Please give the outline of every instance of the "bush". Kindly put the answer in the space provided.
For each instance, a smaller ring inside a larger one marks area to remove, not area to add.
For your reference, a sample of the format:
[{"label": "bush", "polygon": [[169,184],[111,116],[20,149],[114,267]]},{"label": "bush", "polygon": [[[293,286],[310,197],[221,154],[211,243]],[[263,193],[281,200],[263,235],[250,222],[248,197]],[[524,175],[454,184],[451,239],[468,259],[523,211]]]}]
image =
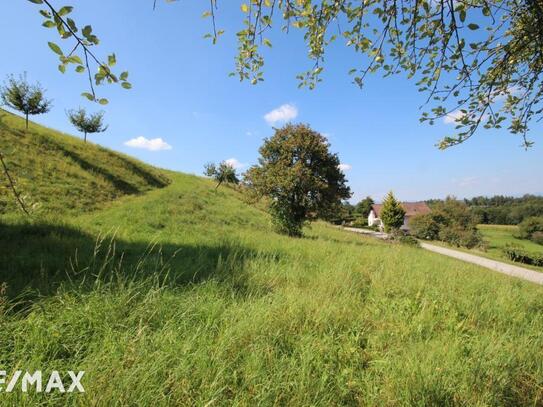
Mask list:
[{"label": "bush", "polygon": [[412,236],[408,235],[402,235],[398,237],[398,239],[399,243],[407,245],[416,247],[420,247],[420,244],[418,240]]},{"label": "bush", "polygon": [[358,217],[352,222],[352,226],[356,228],[364,228],[368,227],[367,219],[362,217]]},{"label": "bush", "polygon": [[421,239],[430,240],[436,240],[439,236],[440,226],[431,214],[425,214],[412,217],[409,222],[410,233],[414,236]]},{"label": "bush", "polygon": [[479,232],[475,228],[467,229],[461,227],[457,225],[455,226],[448,226],[442,227],[439,233],[439,240],[443,241],[455,246],[460,247],[473,248],[479,246],[482,242],[482,238]]},{"label": "bush", "polygon": [[508,259],[512,261],[535,266],[543,267],[543,254],[533,253],[529,252],[518,247],[518,246],[509,245],[502,249],[504,254]]},{"label": "bush", "polygon": [[536,243],[539,244],[543,245],[543,232],[541,232],[537,231],[532,234],[531,240]]},{"label": "bush", "polygon": [[527,218],[519,224],[519,231],[517,237],[524,239],[528,239],[540,244],[543,244],[543,217],[530,217]]}]

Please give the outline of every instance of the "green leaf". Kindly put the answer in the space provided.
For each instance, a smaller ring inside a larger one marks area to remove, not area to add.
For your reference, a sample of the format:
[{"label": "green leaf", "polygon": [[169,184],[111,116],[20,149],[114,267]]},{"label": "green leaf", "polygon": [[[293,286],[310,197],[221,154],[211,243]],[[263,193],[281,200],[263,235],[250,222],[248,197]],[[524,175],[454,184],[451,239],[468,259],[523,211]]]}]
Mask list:
[{"label": "green leaf", "polygon": [[465,9],[462,9],[459,14],[460,20],[462,22],[464,22],[466,18],[466,13]]},{"label": "green leaf", "polygon": [[56,25],[53,21],[49,20],[46,21],[41,25],[47,28],[52,28],[56,26]]},{"label": "green leaf", "polygon": [[265,45],[271,48],[272,46],[272,44],[270,40],[266,38],[263,41],[264,45]]},{"label": "green leaf", "polygon": [[478,25],[474,23],[470,23],[469,25],[468,23],[468,28],[471,30],[476,30],[480,27]]},{"label": "green leaf", "polygon": [[92,31],[92,27],[89,25],[88,25],[84,27],[82,31],[83,36],[88,37],[91,35]]},{"label": "green leaf", "polygon": [[64,6],[58,11],[58,15],[61,16],[63,16],[69,14],[73,9],[73,7],[69,6]]},{"label": "green leaf", "polygon": [[66,67],[64,64],[60,64],[58,67],[58,68],[61,73],[65,73]]},{"label": "green leaf", "polygon": [[98,103],[101,105],[106,105],[110,102],[107,99],[103,98],[102,98],[98,100]]},{"label": "green leaf", "polygon": [[248,5],[244,3],[244,4],[241,5],[241,8],[242,12],[247,13],[249,12],[249,7]]},{"label": "green leaf", "polygon": [[122,81],[126,81],[128,77],[129,73],[126,71],[124,72],[122,72],[120,76],[120,80]]},{"label": "green leaf", "polygon": [[125,89],[131,89],[132,87],[131,83],[127,82],[122,82],[121,86]]},{"label": "green leaf", "polygon": [[51,50],[57,54],[59,55],[63,55],[63,53],[60,47],[56,44],[52,42],[48,42],[48,44]]},{"label": "green leaf", "polygon": [[80,95],[86,98],[90,101],[94,101],[95,100],[94,96],[90,93],[86,92],[84,92]]},{"label": "green leaf", "polygon": [[81,65],[80,65],[76,67],[75,71],[78,73],[83,73],[85,71],[85,67]]},{"label": "green leaf", "polygon": [[116,58],[115,54],[112,54],[108,56],[108,64],[111,68],[112,67],[116,64]]},{"label": "green leaf", "polygon": [[38,4],[43,4],[43,0],[27,0],[30,1],[31,3]]}]

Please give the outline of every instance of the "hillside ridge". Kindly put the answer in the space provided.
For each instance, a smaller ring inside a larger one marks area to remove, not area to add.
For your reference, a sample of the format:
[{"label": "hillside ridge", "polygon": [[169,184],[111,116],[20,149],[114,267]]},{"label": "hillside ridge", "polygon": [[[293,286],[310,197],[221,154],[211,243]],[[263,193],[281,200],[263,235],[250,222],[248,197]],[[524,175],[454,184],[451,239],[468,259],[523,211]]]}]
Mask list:
[{"label": "hillside ridge", "polygon": [[[140,194],[156,188],[162,188],[171,182],[166,171],[151,166],[131,157],[89,142],[85,143],[79,138],[30,122],[29,131],[24,130],[24,119],[6,111],[0,109],[0,149],[21,194],[34,213],[54,213],[58,214],[87,212],[95,210],[122,196]],[[0,185],[0,215],[16,213],[20,210],[16,206],[6,181],[3,176]]]}]

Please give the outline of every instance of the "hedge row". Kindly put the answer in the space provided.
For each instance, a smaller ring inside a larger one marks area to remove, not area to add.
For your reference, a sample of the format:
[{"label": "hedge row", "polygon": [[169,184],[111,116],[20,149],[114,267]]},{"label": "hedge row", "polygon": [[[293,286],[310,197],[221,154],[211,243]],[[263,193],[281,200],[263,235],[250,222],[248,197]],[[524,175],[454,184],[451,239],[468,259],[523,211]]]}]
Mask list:
[{"label": "hedge row", "polygon": [[543,254],[536,253],[532,253],[517,247],[509,246],[501,250],[509,260],[520,263],[542,267],[543,267]]}]

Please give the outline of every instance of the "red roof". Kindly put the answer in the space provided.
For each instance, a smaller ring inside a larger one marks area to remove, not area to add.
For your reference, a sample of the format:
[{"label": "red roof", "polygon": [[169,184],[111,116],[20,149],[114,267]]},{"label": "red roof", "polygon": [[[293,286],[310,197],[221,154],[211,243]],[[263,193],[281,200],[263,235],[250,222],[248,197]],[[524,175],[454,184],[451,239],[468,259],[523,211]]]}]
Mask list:
[{"label": "red roof", "polygon": [[[431,212],[431,210],[425,202],[405,202],[400,204],[405,211],[407,217],[418,215],[427,214]],[[380,218],[381,209],[383,205],[381,204],[372,204],[372,209],[378,218]]]}]

